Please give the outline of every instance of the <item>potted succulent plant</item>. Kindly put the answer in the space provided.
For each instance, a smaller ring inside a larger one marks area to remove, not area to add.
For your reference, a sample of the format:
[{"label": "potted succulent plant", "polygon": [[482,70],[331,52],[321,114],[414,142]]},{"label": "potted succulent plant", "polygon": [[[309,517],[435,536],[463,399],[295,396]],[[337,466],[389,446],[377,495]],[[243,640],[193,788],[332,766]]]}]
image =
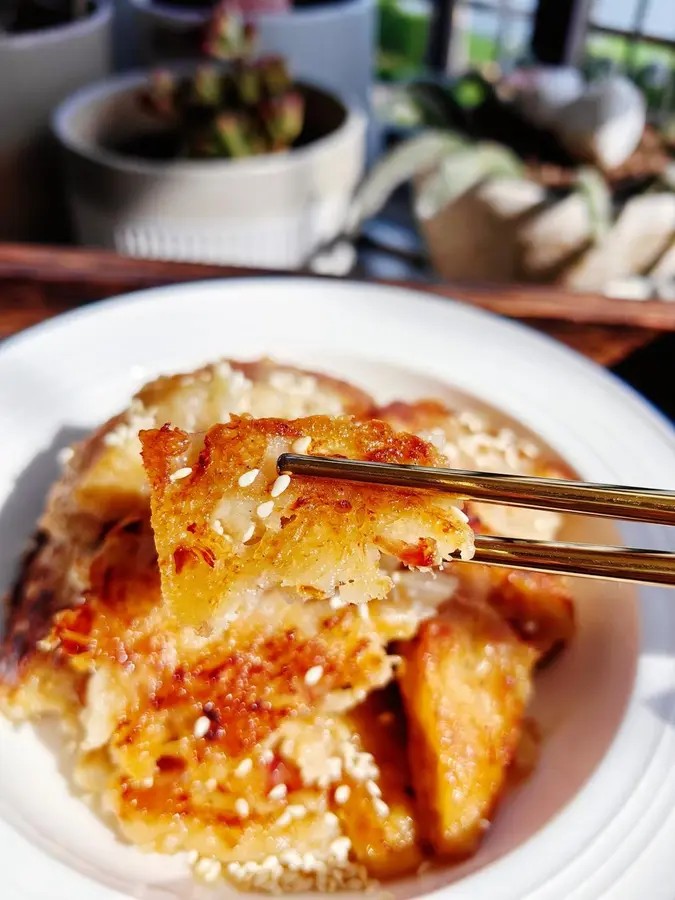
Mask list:
[{"label": "potted succulent plant", "polygon": [[133,255],[291,269],[303,265],[318,247],[341,231],[353,192],[362,176],[365,150],[365,117],[323,90],[304,83],[292,83],[282,58],[254,57],[255,30],[232,13],[217,10],[205,43],[208,63],[176,65],[158,72],[119,76],[80,91],[61,105],[54,117],[54,129],[65,150],[68,194],[79,241]]},{"label": "potted succulent plant", "polygon": [[59,206],[58,179],[55,174],[57,156],[49,138],[49,117],[54,107],[77,88],[106,74],[110,67],[110,28],[112,7],[109,0],[4,0],[0,6],[0,240],[62,238],[63,217]]},{"label": "potted succulent plant", "polygon": [[[257,25],[261,53],[283,55],[294,75],[337,94],[351,104],[356,104],[366,111],[369,107],[374,62],[375,28],[376,24],[375,0],[230,0],[229,7]],[[183,59],[195,54],[200,39],[200,31],[215,5],[217,0],[131,0],[141,26],[146,63],[154,64],[173,59]]]},{"label": "potted succulent plant", "polygon": [[409,180],[413,186],[415,217],[433,267],[445,278],[499,282],[559,283],[569,288],[635,296],[639,291],[631,280],[650,275],[661,284],[675,277],[675,202],[672,149],[666,136],[647,126],[643,97],[627,79],[611,77],[586,85],[578,72],[555,70],[545,74],[523,73],[518,81],[495,86],[474,73],[447,85],[419,82],[401,89],[398,97],[415,131],[375,166],[360,189],[351,214],[352,229],[377,212],[396,187]]}]

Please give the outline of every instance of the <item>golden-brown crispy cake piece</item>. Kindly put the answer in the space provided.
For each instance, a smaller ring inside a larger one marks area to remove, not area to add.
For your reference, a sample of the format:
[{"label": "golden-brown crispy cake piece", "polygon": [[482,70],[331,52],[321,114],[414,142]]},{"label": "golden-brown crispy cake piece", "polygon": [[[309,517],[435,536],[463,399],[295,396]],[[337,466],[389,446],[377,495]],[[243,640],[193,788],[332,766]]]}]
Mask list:
[{"label": "golden-brown crispy cake piece", "polygon": [[[572,472],[551,459],[532,441],[518,436],[511,428],[495,426],[486,415],[470,411],[454,412],[437,400],[422,400],[414,403],[396,402],[376,410],[375,415],[397,428],[417,434],[434,445],[444,457],[443,465],[460,469],[559,478],[572,478]],[[563,519],[558,513],[505,507],[493,504],[469,503],[467,507],[475,531],[483,533],[544,540],[554,539]]]},{"label": "golden-brown crispy cake piece", "polygon": [[530,697],[536,652],[521,642],[491,606],[454,597],[438,616],[423,623],[416,638],[399,648],[404,660],[398,674],[408,725],[408,746],[420,825],[437,855],[460,859],[475,852],[504,789],[507,770],[517,747],[525,708]]},{"label": "golden-brown crispy cake piece", "polygon": [[354,386],[322,374],[263,360],[255,362],[220,361],[191,373],[159,378],[144,387],[135,397],[127,410],[111,419],[70,451],[61,476],[50,491],[33,545],[24,562],[14,589],[7,599],[6,637],[0,647],[0,688],[18,681],[20,668],[28,665],[38,640],[48,632],[52,617],[58,610],[80,603],[87,587],[90,563],[110,527],[127,518],[149,516],[149,490],[140,455],[139,430],[171,423],[180,427],[204,429],[229,418],[230,413],[289,416],[323,413],[367,416],[374,406],[371,398]]},{"label": "golden-brown crispy cake piece", "polygon": [[344,781],[350,790],[337,795],[338,801],[336,811],[342,822],[345,832],[352,842],[357,859],[365,865],[370,874],[384,880],[415,872],[424,860],[424,853],[412,787],[412,779],[407,752],[407,730],[399,693],[392,684],[390,688],[373,692],[366,701],[350,712],[348,719],[358,734],[364,750],[372,755],[377,772],[376,779],[354,780],[347,776]]},{"label": "golden-brown crispy cake piece", "polygon": [[466,558],[472,554],[472,535],[465,517],[450,497],[403,489],[276,475],[277,456],[308,440],[311,454],[424,465],[438,464],[439,455],[431,445],[412,435],[398,434],[381,421],[357,422],[349,418],[312,417],[293,421],[233,417],[228,424],[216,426],[200,436],[169,428],[141,433],[144,462],[152,488],[152,519],[165,598],[180,619],[195,624],[213,618],[222,623],[242,614],[267,591],[283,591],[291,602],[334,597],[361,604],[387,595],[393,582],[379,564],[383,553],[416,568],[437,566],[458,549]]},{"label": "golden-brown crispy cake piece", "polygon": [[[434,613],[401,597],[336,607],[326,600],[295,604],[271,593],[257,607],[208,639],[180,626],[162,602],[152,534],[147,520],[127,520],[109,530],[93,560],[84,603],[56,614],[52,630],[35,655],[34,675],[18,689],[24,704],[33,686],[42,693],[54,673],[69,677],[70,704],[52,708],[72,718],[77,784],[113,815],[122,834],[131,841],[161,851],[191,850],[206,857],[213,873],[218,863],[232,867],[228,873],[237,884],[273,889],[365,884],[367,873],[381,878],[414,870],[421,858],[400,727],[379,726],[378,707],[367,703],[351,715],[343,714],[371,691],[390,680],[398,658],[387,654],[389,640],[412,635],[421,616]],[[309,854],[313,867],[299,886],[292,876],[298,853]],[[273,873],[262,866],[272,855],[277,860]]]},{"label": "golden-brown crispy cake piece", "polygon": [[328,376],[264,360],[251,363],[223,361],[206,366],[192,373],[161,377],[142,388],[135,396],[128,410],[106,424],[89,444],[86,457],[75,456],[73,463],[77,478],[72,486],[77,504],[100,520],[116,520],[137,511],[137,505],[147,509],[147,483],[140,458],[139,431],[168,424],[191,431],[204,430],[217,423],[226,422],[231,414],[249,414],[256,417],[275,416],[290,418],[318,414],[367,416],[373,407],[371,398],[354,386]]},{"label": "golden-brown crispy cake piece", "polygon": [[449,575],[457,578],[462,595],[479,603],[486,602],[499,613],[524,642],[538,651],[540,665],[550,661],[571,641],[575,631],[575,619],[573,597],[565,577],[545,573],[520,571],[494,566],[452,564],[447,570]]}]

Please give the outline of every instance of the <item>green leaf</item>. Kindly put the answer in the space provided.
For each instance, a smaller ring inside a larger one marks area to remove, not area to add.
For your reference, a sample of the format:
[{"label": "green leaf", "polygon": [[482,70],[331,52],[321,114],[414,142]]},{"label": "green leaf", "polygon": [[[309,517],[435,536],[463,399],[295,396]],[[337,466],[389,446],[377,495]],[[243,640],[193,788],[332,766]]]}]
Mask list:
[{"label": "green leaf", "polygon": [[605,237],[611,228],[613,220],[612,207],[612,197],[610,189],[606,181],[598,169],[590,166],[579,167],[576,180],[576,185],[580,195],[587,201],[593,238],[596,243],[600,243]]},{"label": "green leaf", "polygon": [[451,129],[453,124],[450,99],[444,88],[440,85],[432,82],[417,81],[410,84],[404,89],[417,109],[422,122],[429,128],[436,128]]},{"label": "green leaf", "polygon": [[435,172],[431,173],[418,190],[415,202],[415,212],[419,219],[430,219],[437,215],[449,204],[478,184],[490,178],[500,177],[523,178],[524,168],[518,157],[499,144],[484,143],[463,148],[444,158]]},{"label": "green leaf", "polygon": [[432,170],[442,159],[466,144],[463,138],[449,132],[427,131],[400,144],[390,153],[375,164],[357,191],[352,204],[347,229],[349,233],[354,233],[363,221],[378,213],[395,190],[412,178]]},{"label": "green leaf", "polygon": [[458,82],[454,88],[452,93],[457,103],[465,109],[473,109],[480,105],[485,99],[487,93],[484,85],[472,79],[463,79]]}]

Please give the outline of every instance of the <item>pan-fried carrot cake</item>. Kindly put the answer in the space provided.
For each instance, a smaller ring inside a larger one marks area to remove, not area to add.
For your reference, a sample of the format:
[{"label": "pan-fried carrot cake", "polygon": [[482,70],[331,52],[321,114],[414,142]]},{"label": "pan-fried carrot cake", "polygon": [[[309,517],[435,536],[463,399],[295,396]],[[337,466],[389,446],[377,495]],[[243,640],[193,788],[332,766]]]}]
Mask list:
[{"label": "pan-fried carrot cake", "polygon": [[[365,888],[375,880],[413,873],[428,859],[460,859],[476,851],[504,794],[525,732],[537,667],[573,636],[572,602],[563,581],[466,564],[473,551],[473,531],[499,526],[502,533],[543,528],[523,519],[508,532],[498,510],[463,506],[446,495],[277,475],[276,461],[282,451],[431,466],[462,465],[483,469],[475,456],[486,442],[495,448],[495,468],[553,473],[555,467],[532,447],[431,401],[377,409],[372,399],[355,387],[322,375],[268,362],[220,362],[196,372],[157,380],[140,391],[129,408],[70,451],[60,480],[52,487],[37,533],[7,604],[5,636],[0,650],[0,708],[17,721],[53,715],[62,722],[75,753],[75,789],[87,795],[126,840],[149,850],[187,854],[197,876],[209,882],[224,878],[244,889],[280,892]],[[546,520],[547,537],[557,529],[559,521]]]}]

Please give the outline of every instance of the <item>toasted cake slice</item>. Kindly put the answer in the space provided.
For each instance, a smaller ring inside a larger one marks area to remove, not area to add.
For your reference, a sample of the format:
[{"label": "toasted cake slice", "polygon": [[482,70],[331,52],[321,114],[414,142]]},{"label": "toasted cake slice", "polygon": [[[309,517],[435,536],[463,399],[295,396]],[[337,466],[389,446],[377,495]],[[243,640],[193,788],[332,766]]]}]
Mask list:
[{"label": "toasted cake slice", "polygon": [[448,577],[456,576],[460,593],[470,601],[480,604],[487,603],[509,624],[519,637],[538,652],[540,665],[552,660],[573,638],[575,631],[575,617],[573,597],[566,577],[546,573],[521,571],[501,567],[476,565],[464,566],[454,564],[447,568]]},{"label": "toasted cake slice", "polygon": [[147,483],[140,458],[139,431],[168,424],[191,431],[202,431],[217,423],[227,422],[231,414],[249,414],[256,417],[275,416],[290,418],[316,414],[365,416],[374,408],[371,398],[356,387],[328,376],[278,364],[269,359],[250,363],[222,361],[190,373],[158,378],[139,391],[126,411],[105,425],[87,445],[86,452],[76,452],[72,467],[75,478],[71,486],[78,507],[101,520],[118,519],[148,506]]},{"label": "toasted cake slice", "polygon": [[381,421],[357,422],[349,418],[312,417],[295,421],[233,417],[228,424],[216,426],[200,436],[172,428],[142,432],[143,457],[152,492],[152,517],[165,599],[183,621],[199,624],[213,617],[222,623],[249,609],[267,591],[281,591],[293,602],[339,597],[342,601],[360,603],[387,596],[393,582],[379,564],[384,553],[416,568],[437,566],[456,550],[470,558],[473,549],[472,536],[464,515],[450,497],[417,491],[307,478],[276,477],[276,460],[281,453],[300,447],[311,454],[427,465],[439,463],[438,451],[414,435],[398,434]]},{"label": "toasted cake slice", "polygon": [[525,646],[491,606],[455,596],[436,617],[423,623],[416,638],[399,648],[404,660],[398,674],[408,725],[408,749],[420,821],[425,835],[437,855],[461,859],[475,852],[489,824],[489,820],[505,788],[508,769],[518,745],[523,718],[532,688],[532,672],[537,656],[535,649]]},{"label": "toasted cake slice", "polygon": [[59,610],[81,603],[87,587],[91,562],[105,535],[117,523],[127,519],[149,517],[149,488],[140,456],[139,429],[172,424],[186,428],[206,429],[217,422],[227,421],[231,413],[287,416],[346,413],[366,417],[374,406],[371,398],[354,386],[321,374],[263,360],[249,363],[221,361],[191,373],[159,378],[144,387],[134,398],[129,408],[100,427],[92,435],[69,451],[61,476],[50,491],[32,548],[26,557],[14,589],[7,599],[7,618],[4,642],[0,646],[0,684],[17,682],[20,667],[29,660],[38,640],[48,633],[53,616]]},{"label": "toasted cake slice", "polygon": [[290,888],[297,853],[312,855],[317,869],[306,872],[304,886],[322,888],[321,871],[336,880],[387,877],[414,871],[422,859],[400,715],[378,721],[389,706],[361,699],[391,678],[399,657],[388,655],[388,641],[413,634],[422,612],[419,603],[409,607],[404,596],[372,601],[368,608],[349,604],[336,609],[326,600],[292,604],[269,592],[257,608],[232,622],[226,632],[206,638],[179,626],[162,602],[151,536],[145,522],[129,520],[110,530],[94,559],[85,604],[59,613],[39,655],[57,672],[70,669],[81,705],[75,737],[77,783],[113,814],[122,833],[130,840],[161,851],[191,850],[211,858],[209,873],[222,863],[236,883],[247,884],[249,876],[263,877],[263,865],[281,845],[290,851],[279,856],[274,870]]},{"label": "toasted cake slice", "polygon": [[[470,411],[454,412],[437,400],[423,400],[415,403],[395,402],[376,411],[375,415],[399,429],[414,433],[432,443],[444,457],[443,465],[459,469],[559,478],[571,478],[573,474],[559,463],[547,457],[540,447],[530,440],[522,438],[510,428],[497,426],[485,415]],[[554,540],[562,522],[561,515],[546,511],[505,507],[493,504],[469,503],[468,510],[475,530],[484,533],[543,540]]]}]

